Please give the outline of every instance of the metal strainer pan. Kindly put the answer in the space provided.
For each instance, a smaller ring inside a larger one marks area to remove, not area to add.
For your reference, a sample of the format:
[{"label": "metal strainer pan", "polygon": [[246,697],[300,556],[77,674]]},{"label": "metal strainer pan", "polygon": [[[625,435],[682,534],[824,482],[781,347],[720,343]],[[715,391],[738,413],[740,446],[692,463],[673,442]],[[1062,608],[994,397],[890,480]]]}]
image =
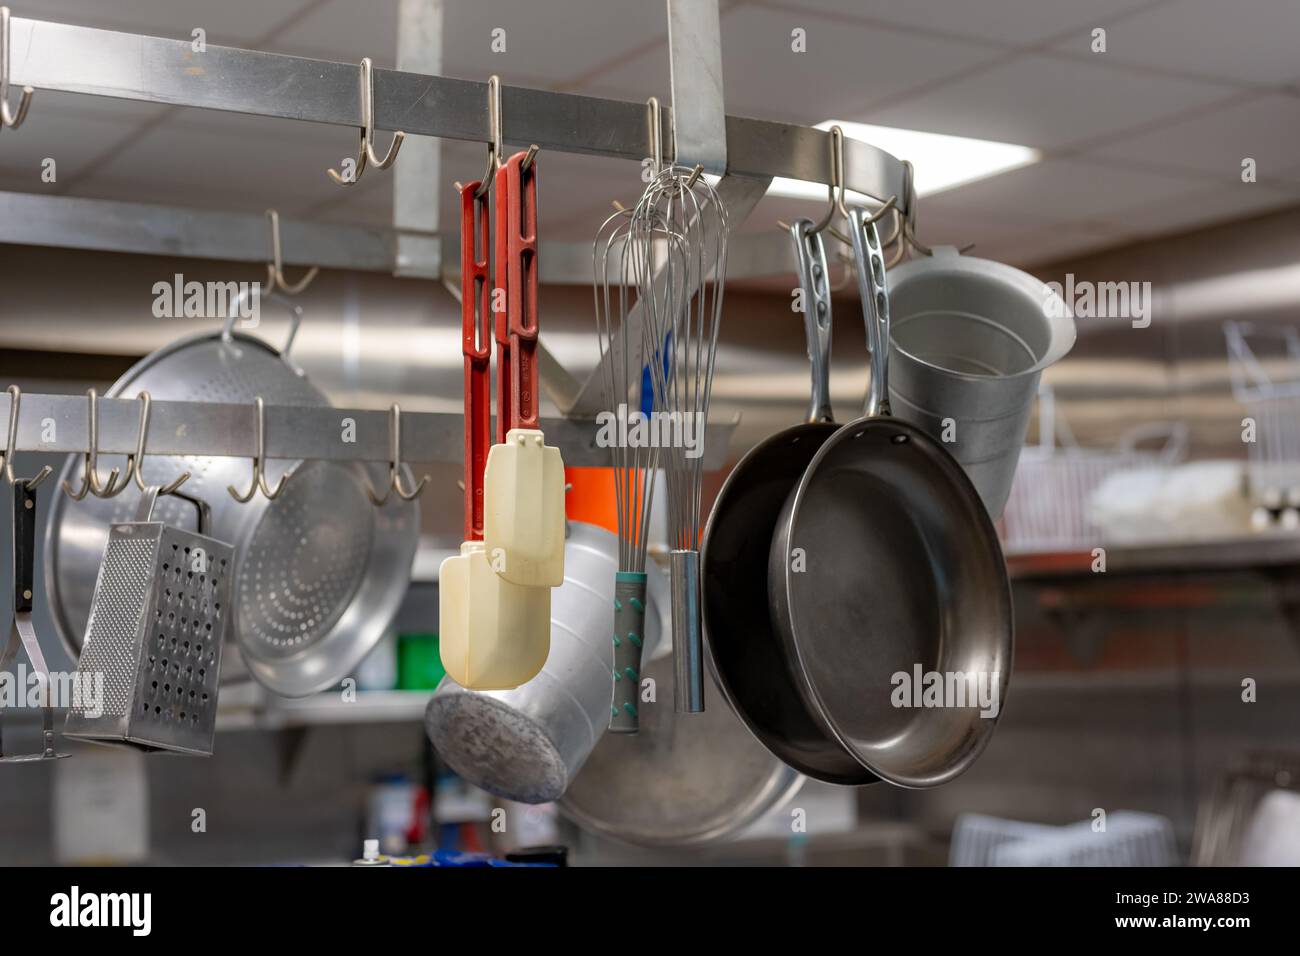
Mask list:
[{"label": "metal strainer pan", "polygon": [[[235,573],[231,630],[251,675],[273,692],[294,698],[328,688],[346,676],[379,640],[405,594],[418,538],[418,506],[393,495],[382,508],[368,502],[365,480],[380,488],[387,481],[387,465],[317,461],[266,461],[267,480],[273,487],[281,475],[293,473],[280,497],[272,501],[259,494],[243,505],[226,492],[227,485],[246,486],[250,461],[237,458],[149,456],[155,474],[193,473],[184,490],[212,503],[212,535],[235,545]],[[186,337],[140,361],[107,391],[109,397],[131,398],[146,390],[156,400],[252,403],[258,395],[268,404],[326,406],[329,400],[287,359],[293,331],[283,353],[260,340],[232,330],[230,320],[223,332]],[[132,485],[113,499],[56,497],[46,529],[45,574],[52,616],[61,638],[74,658],[80,654],[100,561],[111,525],[129,520],[138,503],[139,491]],[[188,528],[193,520],[181,504],[169,498],[158,501],[157,520]],[[72,456],[62,470],[64,479],[81,467],[81,458]],[[124,466],[124,456],[103,455],[102,467]],[[292,329],[296,331],[300,312],[295,305]]]}]

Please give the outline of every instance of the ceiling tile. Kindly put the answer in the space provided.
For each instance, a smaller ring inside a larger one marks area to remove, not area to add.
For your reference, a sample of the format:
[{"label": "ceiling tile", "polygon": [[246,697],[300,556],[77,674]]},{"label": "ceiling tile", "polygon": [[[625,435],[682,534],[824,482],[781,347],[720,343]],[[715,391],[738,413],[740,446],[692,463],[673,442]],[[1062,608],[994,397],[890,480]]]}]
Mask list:
[{"label": "ceiling tile", "polygon": [[1196,81],[1147,76],[1139,78],[1087,62],[1028,53],[1013,60],[920,95],[908,97],[894,105],[869,111],[864,118],[867,122],[1017,143],[1051,150],[1145,124],[1157,118],[1222,98],[1230,91],[1221,85]]},{"label": "ceiling tile", "polygon": [[1260,182],[1265,183],[1283,178],[1284,170],[1294,167],[1300,154],[1300,97],[1266,94],[1254,99],[1198,114],[1170,125],[1159,125],[1148,131],[1125,135],[1089,153],[1115,160],[1131,161],[1178,169],[1194,170],[1220,177],[1227,183],[1240,184],[1241,164],[1245,157],[1255,158]]},{"label": "ceiling tile", "polygon": [[1067,159],[1055,159],[1039,163],[925,198],[921,201],[919,223],[923,240],[926,215],[943,213],[1007,214],[1023,221],[1062,222],[1121,222],[1134,205],[1191,195],[1205,189],[1204,179],[1173,174],[1157,174]]},{"label": "ceiling tile", "polygon": [[1262,214],[1279,209],[1300,206],[1300,187],[1289,189],[1276,188],[1259,183],[1249,184],[1236,183],[1203,191],[1172,201],[1166,200],[1152,204],[1135,206],[1127,215],[1126,221],[1135,236],[1148,237],[1171,234]]},{"label": "ceiling tile", "polygon": [[[1300,3],[1290,0],[1174,0],[1128,18],[1108,30],[1106,58],[1146,67],[1155,67],[1244,82],[1279,83],[1300,79],[1300,59],[1297,55],[1297,41],[1300,36]],[[1063,42],[1061,48],[1084,53],[1087,49],[1087,38]]]},{"label": "ceiling tile", "polygon": [[1078,257],[1125,243],[1128,238],[1122,230],[1079,226],[1060,226],[977,243],[971,255],[1006,263],[1021,268],[1028,268],[1058,261],[1070,257]]},{"label": "ceiling tile", "polygon": [[[1074,0],[982,0],[978,2],[956,2],[945,0],[799,0],[797,5],[813,10],[870,18],[920,29],[970,36],[993,42],[1021,45],[1034,43],[1075,29],[1105,25],[1107,19],[1148,4],[1152,0],[1090,0],[1086,5]],[[782,6],[797,6],[793,3],[777,3]]]},{"label": "ceiling tile", "polygon": [[[861,108],[864,101],[875,101],[908,88],[957,73],[999,54],[986,46],[933,38],[887,29],[823,19],[810,14],[743,6],[725,12],[722,23],[726,109],[730,114],[809,124],[832,118],[851,118],[844,114]],[[671,103],[667,46],[662,45],[629,59],[592,80],[582,90],[597,95],[640,100],[654,94]],[[799,25],[808,30],[807,52],[796,53],[791,50],[791,30]]]},{"label": "ceiling tile", "polygon": [[41,0],[29,6],[15,8],[14,16],[27,15],[35,18],[155,36],[189,39],[194,28],[204,28],[208,43],[226,46],[248,45],[295,16],[298,11],[310,5],[310,0],[279,0],[270,4],[264,0],[223,0],[219,4],[206,0],[73,0]]},{"label": "ceiling tile", "polygon": [[20,185],[6,187],[35,192],[51,190],[51,185],[42,183],[40,179],[43,161],[47,158],[55,159],[57,183],[62,183],[81,174],[110,146],[129,134],[130,127],[115,123],[111,118],[70,120],[59,110],[41,107],[53,105],[39,92],[23,125],[19,130],[5,130],[0,136],[0,167]]},{"label": "ceiling tile", "polygon": [[[491,72],[501,75],[504,81],[545,88],[561,85],[652,38],[667,33],[663,4],[632,0],[601,0],[597,16],[590,0],[549,0],[545,3],[521,3],[517,0],[454,0],[444,5],[443,74],[484,80]],[[276,50],[348,62],[370,55],[377,67],[395,66],[398,29],[398,0],[381,0],[360,5],[353,0],[329,0],[276,40]],[[504,29],[505,51],[492,49],[494,29]]]}]

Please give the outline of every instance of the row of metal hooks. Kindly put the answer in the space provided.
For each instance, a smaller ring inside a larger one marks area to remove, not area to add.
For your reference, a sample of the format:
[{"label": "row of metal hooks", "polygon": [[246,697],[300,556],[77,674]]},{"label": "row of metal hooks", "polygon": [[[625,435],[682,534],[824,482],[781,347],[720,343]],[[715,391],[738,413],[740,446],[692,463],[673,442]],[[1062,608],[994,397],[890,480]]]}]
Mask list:
[{"label": "row of metal hooks", "polygon": [[[143,477],[143,463],[146,452],[152,396],[146,391],[139,392],[140,412],[135,449],[127,458],[125,469],[111,468],[106,478],[101,478],[99,466],[99,395],[92,387],[86,394],[88,405],[88,446],[84,453],[80,486],[76,488],[66,479],[62,484],[63,491],[75,500],[83,500],[88,494],[103,499],[116,497],[133,482],[144,492],[152,483]],[[403,500],[412,500],[422,493],[431,477],[425,474],[413,488],[408,487],[402,474],[401,433],[401,408],[394,402],[389,411],[389,467],[387,484],[379,491],[368,485],[367,494],[373,504],[383,506],[394,492]],[[282,496],[290,475],[285,473],[272,487],[266,476],[265,412],[263,399],[259,396],[254,399],[256,414],[256,451],[252,460],[253,474],[248,489],[242,492],[231,484],[226,490],[239,502],[247,503],[259,492],[270,501]],[[0,469],[9,485],[17,482],[13,468],[14,451],[17,447],[18,427],[21,404],[21,390],[16,384],[6,389],[11,398],[5,453],[0,455]],[[160,490],[161,495],[173,494],[193,475],[187,470]],[[26,480],[28,487],[34,489],[53,471],[47,464],[34,478]]]}]

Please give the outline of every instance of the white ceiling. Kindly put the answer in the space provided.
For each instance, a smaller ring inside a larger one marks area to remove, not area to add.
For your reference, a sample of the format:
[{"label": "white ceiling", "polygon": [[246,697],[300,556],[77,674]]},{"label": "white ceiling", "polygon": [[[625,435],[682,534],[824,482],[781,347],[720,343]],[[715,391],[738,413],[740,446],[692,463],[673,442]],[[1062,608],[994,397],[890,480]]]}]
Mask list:
[{"label": "white ceiling", "polygon": [[[723,0],[724,69],[728,112],[809,124],[834,118],[1009,140],[1043,149],[1043,163],[927,198],[921,203],[920,235],[926,242],[978,243],[980,253],[1024,265],[1300,203],[1300,0],[834,0]],[[340,189],[324,175],[355,148],[355,134],[340,128],[41,92],[22,131],[0,135],[0,189],[257,211],[274,204],[286,216],[383,225],[391,219],[391,175],[371,170],[356,188]],[[444,73],[480,80],[495,71],[508,83],[641,101],[651,94],[670,100],[663,6],[655,0],[446,0]],[[398,0],[33,0],[13,3],[14,14],[179,38],[202,26],[209,42],[343,61],[370,56],[378,66],[395,66]],[[542,198],[545,235],[575,240],[589,239],[615,197],[629,201],[640,187],[635,168],[626,163],[555,154],[545,158]],[[449,181],[479,175],[482,146],[448,142],[443,149],[444,174]],[[744,229],[772,229],[775,219],[818,210],[791,200],[766,200]],[[1089,52],[1092,28],[1106,28],[1108,53]],[[493,27],[506,28],[507,50],[492,54],[488,41]],[[58,160],[58,183],[39,182],[44,157]],[[1240,182],[1241,159],[1257,160],[1259,182]],[[808,53],[790,52],[790,31],[807,30]]]}]

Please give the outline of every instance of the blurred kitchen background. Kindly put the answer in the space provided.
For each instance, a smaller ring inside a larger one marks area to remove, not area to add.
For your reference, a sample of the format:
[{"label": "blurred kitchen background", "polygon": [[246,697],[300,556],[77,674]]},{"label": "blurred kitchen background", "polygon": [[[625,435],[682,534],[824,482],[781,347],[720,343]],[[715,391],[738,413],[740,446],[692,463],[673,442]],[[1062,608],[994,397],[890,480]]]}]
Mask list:
[{"label": "blurred kitchen background", "polygon": [[[1019,477],[1049,501],[1016,529],[1007,515],[1017,632],[1016,665],[1002,722],[984,756],[959,780],[933,791],[811,785],[739,840],[684,850],[642,850],[585,833],[550,807],[509,806],[507,834],[492,832],[491,809],[505,804],[458,783],[428,744],[421,721],[437,665],[428,643],[437,621],[436,559],[461,541],[460,465],[414,465],[430,474],[415,581],[394,630],[360,677],[361,701],[342,707],[335,691],[302,702],[277,701],[245,684],[227,689],[213,758],[149,757],[83,748],[58,764],[0,766],[0,864],[35,864],[81,859],[170,863],[269,863],[352,859],[367,835],[398,851],[445,845],[499,851],[525,844],[567,843],[573,862],[946,863],[963,813],[1060,826],[1126,810],[1167,819],[1171,863],[1208,851],[1212,797],[1220,810],[1241,790],[1224,775],[1294,787],[1300,734],[1300,496],[1284,469],[1252,483],[1250,464],[1296,457],[1300,360],[1287,336],[1300,322],[1300,9],[1290,0],[1111,0],[1085,5],[1062,0],[779,0],[722,4],[727,109],[734,114],[811,124],[842,120],[980,138],[1037,149],[1035,162],[921,198],[918,231],[924,243],[961,245],[1054,283],[1151,283],[1150,321],[1080,317],[1075,349],[1043,377],[1046,388]],[[371,172],[352,190],[338,190],[323,173],[356,146],[347,129],[40,91],[24,128],[0,136],[0,191],[259,213],[387,229],[394,224],[394,176]],[[206,321],[152,317],[153,284],[182,271],[188,280],[259,280],[262,266],[24,243],[31,223],[0,222],[0,383],[71,395],[107,387],[133,363]],[[457,301],[437,280],[328,269],[299,297],[305,316],[294,356],[336,405],[455,412],[462,402]],[[444,0],[440,73],[635,101],[670,98],[663,5],[622,0]],[[266,0],[259,2],[28,0],[13,15],[185,38],[199,25],[212,43],[389,67],[397,66],[398,1]],[[720,416],[740,415],[728,458],[804,415],[808,368],[799,316],[791,310],[792,267],[780,265],[729,282],[713,399]],[[642,187],[633,164],[549,153],[539,191],[543,243],[588,243],[615,199],[630,204]],[[580,379],[597,361],[590,286],[574,281],[543,286],[544,343]],[[842,420],[861,407],[868,373],[859,308],[852,285],[836,297],[832,396]],[[769,196],[738,231],[737,242],[782,241],[776,220],[820,215],[824,200]],[[483,146],[444,141],[437,155],[443,221],[454,227],[451,181],[481,175]],[[1243,442],[1243,418],[1274,420],[1267,448]],[[1106,573],[1066,557],[1105,542]],[[258,333],[277,342],[285,324],[269,309]],[[809,55],[789,55],[793,28],[807,30]],[[54,638],[44,647],[52,668],[71,666]],[[790,833],[791,807],[807,810],[807,833]],[[489,52],[489,34],[507,28],[507,50]],[[41,182],[43,158],[57,158],[57,182]],[[1106,29],[1106,52],[1093,52],[1097,27]],[[6,738],[37,729],[33,714]]]}]

